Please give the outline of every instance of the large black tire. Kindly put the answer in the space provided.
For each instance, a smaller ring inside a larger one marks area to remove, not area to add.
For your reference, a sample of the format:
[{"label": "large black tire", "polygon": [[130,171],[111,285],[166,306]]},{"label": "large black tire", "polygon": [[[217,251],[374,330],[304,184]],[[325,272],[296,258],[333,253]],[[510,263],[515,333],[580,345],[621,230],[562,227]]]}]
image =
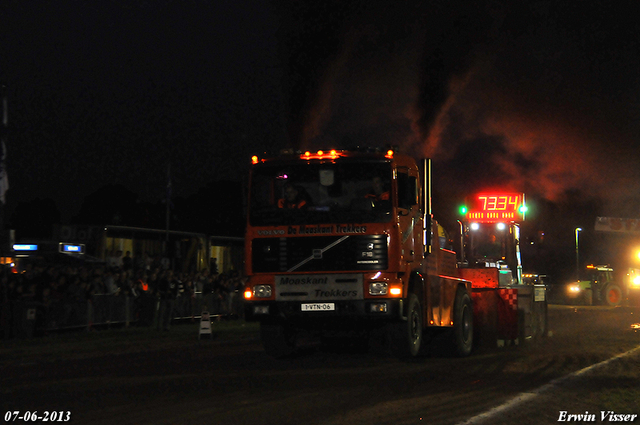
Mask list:
[{"label": "large black tire", "polygon": [[470,296],[465,290],[459,289],[456,294],[453,319],[454,323],[451,335],[452,353],[458,357],[466,357],[471,353],[473,346],[473,310]]},{"label": "large black tire", "polygon": [[623,298],[623,293],[619,286],[614,284],[610,284],[605,287],[602,293],[602,299],[604,305],[613,306],[617,306],[622,304]]},{"label": "large black tire", "polygon": [[296,350],[296,334],[295,329],[283,323],[273,322],[263,322],[260,326],[260,330],[261,340],[266,353],[275,358],[284,358],[293,355]]},{"label": "large black tire", "polygon": [[390,348],[393,354],[400,358],[410,358],[424,355],[426,345],[424,339],[424,334],[423,311],[420,301],[415,293],[409,295],[407,309],[407,320],[402,322],[389,325],[388,329],[389,333]]}]

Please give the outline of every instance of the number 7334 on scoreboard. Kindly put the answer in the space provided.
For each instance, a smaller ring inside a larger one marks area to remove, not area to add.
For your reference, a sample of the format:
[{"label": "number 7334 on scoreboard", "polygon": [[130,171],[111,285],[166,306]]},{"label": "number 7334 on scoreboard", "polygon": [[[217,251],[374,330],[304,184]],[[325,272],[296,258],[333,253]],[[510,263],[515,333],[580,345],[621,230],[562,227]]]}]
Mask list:
[{"label": "number 7334 on scoreboard", "polygon": [[465,218],[470,221],[491,223],[489,222],[500,222],[504,221],[517,222],[524,221],[524,217],[527,210],[523,193],[498,193],[480,193],[468,198],[465,206],[461,207],[461,213],[465,214]]}]

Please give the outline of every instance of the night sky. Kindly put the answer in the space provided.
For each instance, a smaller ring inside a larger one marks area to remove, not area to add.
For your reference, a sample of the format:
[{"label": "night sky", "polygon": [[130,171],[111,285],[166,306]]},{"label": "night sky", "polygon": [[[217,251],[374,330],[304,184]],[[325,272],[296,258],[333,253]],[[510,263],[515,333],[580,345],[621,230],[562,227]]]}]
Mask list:
[{"label": "night sky", "polygon": [[170,163],[174,196],[187,196],[211,181],[227,178],[240,179],[253,152],[284,138],[282,127],[282,105],[275,36],[276,20],[269,8],[261,2],[119,1],[80,2],[64,0],[60,2],[33,2],[9,1],[0,6],[2,36],[0,43],[2,61],[0,77],[8,86],[10,133],[7,149],[10,185],[9,202],[50,197],[57,201],[63,214],[69,216],[77,211],[84,197],[105,184],[122,183],[145,200],[153,201],[165,197],[168,167]]},{"label": "night sky", "polygon": [[[501,187],[526,192],[533,205],[558,205],[558,211],[570,211],[569,202],[590,208],[592,214],[637,218],[640,205],[640,34],[638,1],[535,2],[391,1],[180,1],[106,0],[86,2],[63,0],[53,2],[5,0],[0,7],[0,80],[7,84],[9,101],[8,169],[10,184],[8,208],[34,198],[54,198],[65,218],[74,215],[86,195],[109,183],[122,183],[145,200],[154,201],[164,197],[168,163],[176,196],[187,196],[213,180],[245,178],[250,154],[291,145],[300,149],[394,144],[417,156],[433,157],[436,192],[455,198],[484,187]],[[590,217],[577,217],[566,226],[594,227]]]}]

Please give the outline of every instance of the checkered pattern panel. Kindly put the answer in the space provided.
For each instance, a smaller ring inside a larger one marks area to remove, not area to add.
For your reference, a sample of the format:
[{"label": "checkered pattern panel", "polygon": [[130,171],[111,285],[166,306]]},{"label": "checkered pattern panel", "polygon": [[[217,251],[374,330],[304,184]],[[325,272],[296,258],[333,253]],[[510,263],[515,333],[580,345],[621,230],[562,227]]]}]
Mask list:
[{"label": "checkered pattern panel", "polygon": [[499,293],[501,298],[506,302],[511,309],[516,310],[518,309],[518,304],[517,289],[499,289]]}]

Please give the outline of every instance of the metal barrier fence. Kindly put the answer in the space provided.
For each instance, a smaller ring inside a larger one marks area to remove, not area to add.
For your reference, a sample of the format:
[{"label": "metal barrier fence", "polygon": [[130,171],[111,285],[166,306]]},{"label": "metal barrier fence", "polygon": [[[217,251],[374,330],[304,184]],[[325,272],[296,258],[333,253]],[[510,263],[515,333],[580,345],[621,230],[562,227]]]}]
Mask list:
[{"label": "metal barrier fence", "polygon": [[[136,297],[121,295],[96,294],[88,301],[60,301],[44,304],[26,300],[11,301],[0,305],[0,339],[31,337],[35,334],[78,328],[85,328],[89,330],[93,327],[101,327],[115,325],[157,326],[161,301],[156,297],[144,294]],[[173,304],[172,320],[199,319],[202,311],[209,311],[212,317],[240,317],[242,313],[241,297],[238,291],[230,293],[226,298],[215,300],[203,297],[197,292],[195,297],[178,297]]]}]

